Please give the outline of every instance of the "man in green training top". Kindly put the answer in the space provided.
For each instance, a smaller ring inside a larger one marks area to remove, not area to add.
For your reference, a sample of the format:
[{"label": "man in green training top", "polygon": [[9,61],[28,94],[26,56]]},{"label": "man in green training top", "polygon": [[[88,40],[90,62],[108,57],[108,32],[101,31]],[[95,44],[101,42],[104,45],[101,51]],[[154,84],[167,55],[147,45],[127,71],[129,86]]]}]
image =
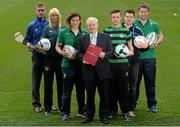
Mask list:
[{"label": "man in green training top", "polygon": [[158,23],[154,21],[148,17],[149,13],[150,10],[148,5],[143,3],[143,4],[140,5],[138,9],[139,17],[133,22],[143,31],[144,35],[145,36],[146,36],[151,32],[155,32],[157,35],[157,40],[155,44],[152,47],[145,51],[141,52],[140,53],[139,60],[140,58],[139,69],[139,74],[137,84],[137,94],[136,92],[137,98],[136,98],[138,101],[140,83],[142,78],[142,74],[144,77],[146,94],[147,98],[147,103],[149,110],[150,111],[155,113],[156,111],[157,113],[157,106],[156,108],[157,101],[155,97],[155,87],[156,69],[156,61],[155,50],[160,43],[161,43],[163,39],[163,35],[161,31],[160,30]]}]

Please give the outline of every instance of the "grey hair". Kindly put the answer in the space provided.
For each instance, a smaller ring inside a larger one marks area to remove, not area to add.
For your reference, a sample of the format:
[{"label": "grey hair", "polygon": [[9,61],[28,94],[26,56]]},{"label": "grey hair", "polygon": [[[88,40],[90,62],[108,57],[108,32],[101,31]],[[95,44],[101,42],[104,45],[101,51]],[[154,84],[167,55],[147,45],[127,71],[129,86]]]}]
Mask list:
[{"label": "grey hair", "polygon": [[88,19],[87,17],[86,24],[87,26],[90,21],[95,21],[98,25],[98,19],[95,17],[89,17]]}]

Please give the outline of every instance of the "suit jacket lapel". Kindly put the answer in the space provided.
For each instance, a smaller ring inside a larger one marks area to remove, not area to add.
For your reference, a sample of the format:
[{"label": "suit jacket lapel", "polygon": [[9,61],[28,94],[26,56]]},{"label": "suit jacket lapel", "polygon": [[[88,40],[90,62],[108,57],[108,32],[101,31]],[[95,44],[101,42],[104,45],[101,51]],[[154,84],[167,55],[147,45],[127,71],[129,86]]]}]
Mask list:
[{"label": "suit jacket lapel", "polygon": [[99,46],[101,46],[101,42],[102,44],[101,40],[102,42],[101,35],[98,31],[97,37],[97,41],[96,45]]},{"label": "suit jacket lapel", "polygon": [[89,46],[90,40],[90,34],[87,34],[86,40],[85,40],[88,44]]},{"label": "suit jacket lapel", "polygon": [[88,46],[90,42],[90,34],[88,34],[85,41],[86,41],[87,45]]},{"label": "suit jacket lapel", "polygon": [[85,43],[85,47],[87,48],[90,42],[90,35],[88,33],[85,38],[83,43]]}]

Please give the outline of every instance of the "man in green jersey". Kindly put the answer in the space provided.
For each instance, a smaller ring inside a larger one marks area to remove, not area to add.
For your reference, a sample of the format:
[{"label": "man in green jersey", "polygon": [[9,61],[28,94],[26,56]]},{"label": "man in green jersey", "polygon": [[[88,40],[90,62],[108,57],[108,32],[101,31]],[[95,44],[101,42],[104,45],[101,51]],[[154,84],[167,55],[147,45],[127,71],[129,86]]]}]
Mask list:
[{"label": "man in green jersey", "polygon": [[122,27],[120,21],[121,21],[121,17],[120,10],[114,10],[111,12],[111,16],[112,26],[104,30],[104,33],[106,33],[110,35],[113,47],[117,46],[119,44],[123,44],[127,45],[128,49],[129,49],[128,53],[125,58],[121,58],[115,55],[113,55],[112,59],[111,57],[109,61],[111,65],[112,74],[112,78],[110,86],[110,103],[109,105],[111,114],[112,113],[117,113],[117,101],[119,102],[121,111],[122,113],[123,119],[127,121],[129,120],[128,115],[128,110],[129,112],[128,105],[129,107],[128,100],[128,58],[126,57],[133,55],[133,48],[131,40],[131,34],[128,28]]},{"label": "man in green jersey", "polygon": [[136,92],[137,97],[136,99],[138,100],[139,95],[139,91],[140,83],[142,78],[142,74],[144,77],[146,94],[147,98],[147,103],[149,110],[150,111],[155,113],[156,111],[157,113],[157,106],[156,108],[157,101],[155,97],[155,88],[156,68],[156,61],[155,50],[157,46],[161,43],[163,39],[163,35],[161,31],[160,30],[158,23],[154,21],[148,17],[149,13],[150,10],[148,5],[143,3],[143,4],[140,5],[138,9],[139,17],[133,22],[143,31],[144,35],[145,36],[146,36],[151,32],[155,32],[157,35],[157,40],[155,44],[150,48],[148,50],[141,52],[140,50],[140,54],[139,59],[140,59],[139,68],[139,74],[137,84],[137,94]]}]

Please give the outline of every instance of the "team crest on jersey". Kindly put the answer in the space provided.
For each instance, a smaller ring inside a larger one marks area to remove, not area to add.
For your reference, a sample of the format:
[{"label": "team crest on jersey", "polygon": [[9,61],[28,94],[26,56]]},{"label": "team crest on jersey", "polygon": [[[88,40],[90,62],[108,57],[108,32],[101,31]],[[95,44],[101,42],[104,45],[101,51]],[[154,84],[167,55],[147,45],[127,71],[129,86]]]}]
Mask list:
[{"label": "team crest on jersey", "polygon": [[66,31],[66,35],[69,35],[68,31],[67,33]]},{"label": "team crest on jersey", "polygon": [[38,28],[35,28],[36,33],[38,30]]},{"label": "team crest on jersey", "polygon": [[123,34],[118,35],[121,37],[124,37]]},{"label": "team crest on jersey", "polygon": [[84,31],[82,34],[83,35],[85,35]]}]

